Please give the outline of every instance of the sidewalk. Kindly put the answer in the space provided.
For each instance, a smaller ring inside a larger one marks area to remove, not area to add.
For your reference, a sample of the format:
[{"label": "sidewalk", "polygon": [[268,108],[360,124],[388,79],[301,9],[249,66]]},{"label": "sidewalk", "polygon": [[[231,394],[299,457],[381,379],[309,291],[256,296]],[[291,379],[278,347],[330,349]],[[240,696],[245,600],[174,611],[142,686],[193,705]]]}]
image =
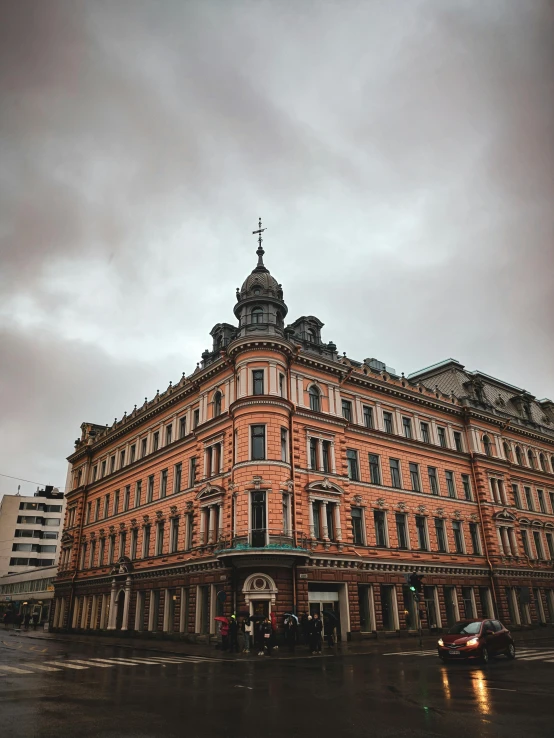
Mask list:
[{"label": "sidewalk", "polygon": [[[0,631],[4,635],[17,635],[29,639],[94,646],[111,647],[170,654],[215,658],[230,661],[258,660],[257,652],[253,650],[248,654],[240,654],[224,652],[216,648],[214,644],[196,644],[180,641],[126,637],[121,639],[113,637],[28,631]],[[419,639],[415,637],[383,637],[378,639],[371,639],[342,643],[330,649],[325,644],[322,651],[322,656],[357,656],[396,652],[415,651],[419,650]],[[516,646],[545,644],[554,642],[554,633],[551,628],[517,631],[513,633]],[[273,652],[272,657],[281,659],[314,658],[304,645],[298,645],[294,653],[289,652],[287,647],[283,646]],[[423,636],[422,641],[422,650],[430,650],[436,648],[438,636]]]}]

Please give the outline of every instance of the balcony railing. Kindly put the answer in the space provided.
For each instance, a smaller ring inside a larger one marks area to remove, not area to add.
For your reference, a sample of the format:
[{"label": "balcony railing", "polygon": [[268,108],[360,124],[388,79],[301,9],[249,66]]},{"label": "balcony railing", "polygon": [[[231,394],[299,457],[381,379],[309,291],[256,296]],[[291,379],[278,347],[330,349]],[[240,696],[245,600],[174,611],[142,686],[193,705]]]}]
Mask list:
[{"label": "balcony railing", "polygon": [[264,528],[262,529],[253,529],[248,533],[231,536],[222,536],[214,545],[216,551],[235,550],[260,550],[307,551],[309,546],[310,539],[304,531],[298,531],[296,538],[296,546],[295,541],[294,530],[285,531],[281,529],[272,529]]}]

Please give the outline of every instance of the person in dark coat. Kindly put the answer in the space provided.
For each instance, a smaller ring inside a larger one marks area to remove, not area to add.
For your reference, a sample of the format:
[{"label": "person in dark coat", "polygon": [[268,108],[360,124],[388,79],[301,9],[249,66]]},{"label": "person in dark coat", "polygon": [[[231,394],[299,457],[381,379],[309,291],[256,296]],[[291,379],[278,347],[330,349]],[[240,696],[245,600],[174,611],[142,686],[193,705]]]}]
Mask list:
[{"label": "person in dark coat", "polygon": [[323,626],[320,618],[319,617],[318,613],[314,613],[311,623],[310,634],[310,649],[312,654],[321,653],[322,634]]},{"label": "person in dark coat", "polygon": [[30,624],[31,617],[30,613],[26,613],[24,617],[24,630],[27,631],[29,627],[29,622]]},{"label": "person in dark coat", "polygon": [[23,621],[23,617],[24,617],[22,613],[19,613],[14,619],[14,629],[16,628],[20,628]]},{"label": "person in dark coat", "polygon": [[262,623],[260,629],[262,637],[263,647],[263,653],[271,656],[272,649],[273,645],[273,630],[270,619],[266,618]]},{"label": "person in dark coat", "polygon": [[229,652],[239,652],[238,634],[239,630],[237,621],[235,615],[232,615],[229,622]]},{"label": "person in dark coat", "polygon": [[287,644],[290,652],[294,652],[296,644],[298,627],[297,621],[293,616],[289,616],[285,622],[284,626],[285,628],[285,641]]}]

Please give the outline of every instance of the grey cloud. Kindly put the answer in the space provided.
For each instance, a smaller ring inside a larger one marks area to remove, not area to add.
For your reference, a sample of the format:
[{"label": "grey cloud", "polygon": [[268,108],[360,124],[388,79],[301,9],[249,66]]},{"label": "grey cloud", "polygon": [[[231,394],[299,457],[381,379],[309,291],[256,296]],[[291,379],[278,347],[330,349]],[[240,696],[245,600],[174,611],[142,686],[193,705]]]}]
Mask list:
[{"label": "grey cloud", "polygon": [[[24,0],[9,6],[0,29],[0,154],[0,325],[3,329],[1,391],[10,402],[8,441],[0,466],[27,478],[65,476],[63,459],[88,412],[91,380],[97,422],[109,422],[131,404],[195,366],[213,323],[232,319],[234,289],[254,266],[251,233],[260,214],[268,226],[266,263],[283,285],[291,316],[316,313],[326,324],[325,335],[354,358],[376,355],[406,373],[449,356],[542,395],[552,395],[554,192],[554,27],[552,3],[538,0],[379,2],[187,2]],[[31,426],[41,453],[30,461],[26,434]],[[39,367],[41,380],[29,393],[29,372]],[[48,343],[58,360],[49,363]],[[26,397],[19,409],[13,398]]]}]

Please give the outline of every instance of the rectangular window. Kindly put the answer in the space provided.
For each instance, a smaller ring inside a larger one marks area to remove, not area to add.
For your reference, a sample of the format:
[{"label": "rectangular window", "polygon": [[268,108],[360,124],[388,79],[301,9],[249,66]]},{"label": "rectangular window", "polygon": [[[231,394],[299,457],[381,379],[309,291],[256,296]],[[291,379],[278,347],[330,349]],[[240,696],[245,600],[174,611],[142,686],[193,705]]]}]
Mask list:
[{"label": "rectangular window", "polygon": [[542,490],[537,490],[537,495],[539,504],[539,508],[542,513],[546,513],[546,507],[544,498],[544,494]]},{"label": "rectangular window", "polygon": [[512,484],[512,490],[514,498],[514,503],[517,508],[522,509],[520,496],[519,493],[519,489],[517,484]]},{"label": "rectangular window", "polygon": [[381,476],[380,471],[379,456],[375,454],[369,454],[370,480],[372,484],[381,485]]},{"label": "rectangular window", "polygon": [[189,467],[189,488],[194,486],[196,481],[197,469],[197,457],[191,457]]},{"label": "rectangular window", "polygon": [[128,486],[125,486],[124,496],[123,509],[125,511],[129,510],[130,504],[130,485],[126,485]]},{"label": "rectangular window", "polygon": [[370,428],[374,427],[373,415],[373,411],[372,407],[364,405],[363,408],[363,418],[365,427]]},{"label": "rectangular window", "polygon": [[150,475],[148,478],[147,487],[147,493],[146,502],[149,503],[153,501],[154,491],[154,475]]},{"label": "rectangular window", "polygon": [[131,463],[131,464],[135,461],[136,457],[136,444],[132,444],[130,448],[130,458],[129,463]]},{"label": "rectangular window", "polygon": [[141,458],[144,458],[147,452],[147,438],[143,438],[142,440],[141,438]]},{"label": "rectangular window", "polygon": [[105,475],[106,473],[106,460],[103,460],[101,464],[101,475],[102,479]]},{"label": "rectangular window", "polygon": [[179,438],[182,439],[185,437],[186,433],[186,417],[181,417],[179,420]]},{"label": "rectangular window", "polygon": [[464,494],[464,498],[469,501],[473,500],[472,499],[470,481],[469,474],[461,474]]},{"label": "rectangular window", "polygon": [[353,539],[354,545],[364,545],[363,517],[363,512],[362,508],[358,507],[351,507],[352,524],[353,534]]},{"label": "rectangular window", "polygon": [[458,452],[462,452],[463,450],[461,433],[457,431],[453,432],[455,447]]},{"label": "rectangular window", "polygon": [[326,513],[327,533],[329,540],[334,541],[335,539],[334,516],[334,503],[328,503],[324,508],[324,512]]},{"label": "rectangular window", "polygon": [[346,454],[347,458],[348,476],[351,481],[359,481],[359,477],[358,458],[357,451],[353,449],[347,449]]},{"label": "rectangular window", "polygon": [[352,403],[348,400],[344,400],[343,398],[342,403],[342,414],[345,419],[349,422],[352,422]]},{"label": "rectangular window", "polygon": [[470,522],[469,525],[470,534],[472,545],[472,553],[475,555],[480,555],[481,553],[480,546],[480,542],[478,530],[478,524],[474,522]]},{"label": "rectangular window", "polygon": [[95,505],[94,518],[95,522],[99,520],[100,514],[100,498],[95,499]]},{"label": "rectangular window", "polygon": [[454,480],[454,476],[452,471],[446,470],[445,473],[446,481],[448,496],[452,498],[456,497],[455,491]]},{"label": "rectangular window", "polygon": [[149,558],[150,542],[150,530],[151,530],[149,525],[143,527],[143,539],[142,554],[142,558]]},{"label": "rectangular window", "polygon": [[315,538],[320,539],[322,536],[321,527],[320,510],[321,506],[319,500],[312,503],[314,535]]},{"label": "rectangular window", "polygon": [[85,524],[88,524],[91,520],[92,503],[88,502],[86,507]]},{"label": "rectangular window", "polygon": [[120,491],[118,488],[114,493],[113,511],[113,515],[115,515],[119,513],[119,503]]},{"label": "rectangular window", "polygon": [[156,533],[156,556],[161,556],[164,551],[164,523],[158,523]]},{"label": "rectangular window", "polygon": [[167,425],[165,429],[165,444],[168,445],[172,443],[172,429],[173,431],[172,425]]},{"label": "rectangular window", "polygon": [[426,524],[426,520],[424,516],[416,515],[415,521],[418,539],[418,544],[419,550],[424,551],[428,551],[428,546]]},{"label": "rectangular window", "polygon": [[98,566],[101,567],[104,565],[105,547],[105,537],[104,539],[103,537],[99,539],[99,547],[98,562]]},{"label": "rectangular window", "polygon": [[92,482],[96,481],[97,477],[98,466],[96,464],[93,468],[92,475]]},{"label": "rectangular window", "polygon": [[446,439],[446,433],[445,428],[438,426],[437,427],[437,432],[438,436],[439,444],[442,448],[447,446]]},{"label": "rectangular window", "polygon": [[193,413],[193,428],[195,429],[198,427],[199,423],[200,413],[199,408],[196,408]]},{"label": "rectangular window", "polygon": [[534,509],[533,503],[532,500],[532,495],[530,487],[525,486],[524,489],[525,496],[528,510],[533,511]]},{"label": "rectangular window", "polygon": [[387,547],[386,525],[385,512],[378,510],[374,510],[374,520],[376,540],[376,546],[381,547]]},{"label": "rectangular window", "polygon": [[160,489],[159,498],[162,499],[166,497],[167,493],[168,470],[164,469],[161,473],[160,484]]},{"label": "rectangular window", "polygon": [[266,457],[265,452],[265,425],[251,425],[251,460],[265,460]]},{"label": "rectangular window", "polygon": [[546,535],[546,539],[548,548],[549,558],[554,561],[554,534],[547,531]]},{"label": "rectangular window", "polygon": [[464,553],[463,537],[462,532],[461,521],[453,521],[452,525],[453,529],[454,537],[456,552],[462,554]]},{"label": "rectangular window", "polygon": [[384,429],[386,433],[393,434],[393,424],[392,413],[384,410],[383,415]]},{"label": "rectangular window", "polygon": [[415,463],[410,462],[409,466],[411,485],[412,491],[421,492],[421,487],[419,469],[419,465]]},{"label": "rectangular window", "polygon": [[[251,493],[251,545],[258,548],[265,547],[267,539],[266,534],[267,525],[266,518],[266,495],[265,491],[257,491]],[[265,430],[265,426],[261,426]]]},{"label": "rectangular window", "polygon": [[286,463],[288,459],[288,432],[286,428],[281,428],[281,460]]},{"label": "rectangular window", "polygon": [[400,463],[399,459],[392,459],[392,457],[389,461],[390,470],[391,478],[391,486],[397,488],[401,488]]},{"label": "rectangular window", "polygon": [[439,495],[439,490],[437,474],[437,469],[434,467],[428,467],[428,475],[430,487],[431,494],[435,495]]},{"label": "rectangular window", "polygon": [[120,453],[120,462],[119,467],[120,469],[124,467],[125,463],[125,450],[122,450]]},{"label": "rectangular window", "polygon": [[115,465],[116,459],[115,455],[110,458],[110,473],[113,473],[115,469]]},{"label": "rectangular window", "polygon": [[125,533],[124,531],[120,533],[119,546],[119,558],[125,556],[126,546],[126,531]]},{"label": "rectangular window", "polygon": [[318,454],[318,439],[314,438],[310,438],[310,444],[309,442],[310,450],[310,467],[313,471],[318,469],[318,462],[317,458]]},{"label": "rectangular window", "polygon": [[108,564],[113,564],[114,560],[115,550],[115,535],[110,535],[109,537],[108,560]]},{"label": "rectangular window", "polygon": [[178,545],[179,523],[179,517],[174,517],[171,521],[170,547],[170,553],[174,553],[178,551]]},{"label": "rectangular window", "polygon": [[543,549],[541,536],[539,531],[533,531],[533,536],[535,547],[537,558],[544,561],[544,553]]},{"label": "rectangular window", "polygon": [[130,543],[130,553],[129,555],[131,560],[137,559],[136,558],[137,551],[138,531],[137,527],[131,530]]},{"label": "rectangular window", "polygon": [[[554,514],[554,492],[549,492],[550,501],[551,513]],[[552,459],[553,469],[554,472],[554,459]],[[553,621],[554,623],[554,619],[553,617]]]},{"label": "rectangular window", "polygon": [[530,547],[529,539],[528,536],[528,532],[525,530],[521,530],[521,537],[524,551],[525,555],[529,558],[532,558]]},{"label": "rectangular window", "polygon": [[403,429],[403,430],[405,437],[411,439],[412,437],[412,422],[410,418],[406,417],[402,417]]},{"label": "rectangular window", "polygon": [[426,443],[430,443],[430,439],[429,424],[426,422],[421,422],[420,424],[422,440]]},{"label": "rectangular window", "polygon": [[435,530],[437,542],[437,552],[447,552],[446,543],[445,521],[440,518],[435,518]]},{"label": "rectangular window", "polygon": [[399,549],[408,549],[407,523],[406,518],[406,514],[402,513],[396,513],[395,518],[398,546]]},{"label": "rectangular window", "polygon": [[182,471],[182,463],[177,463],[174,468],[174,493],[176,494],[181,491]]},{"label": "rectangular window", "polygon": [[282,512],[283,532],[285,536],[291,536],[290,514],[291,512],[290,507],[290,503],[291,495],[287,493],[283,493],[282,498]]},{"label": "rectangular window", "polygon": [[462,595],[464,610],[464,617],[470,620],[476,617],[475,616],[473,602],[473,587],[462,587]]},{"label": "rectangular window", "polygon": [[264,395],[264,370],[255,370],[252,372],[253,388],[253,395]]},{"label": "rectangular window", "polygon": [[331,468],[330,463],[330,445],[331,445],[329,441],[322,441],[323,471],[326,473],[330,472]]},{"label": "rectangular window", "polygon": [[281,397],[285,397],[285,377],[283,374],[279,374],[279,394]]},{"label": "rectangular window", "polygon": [[157,451],[159,447],[159,431],[156,431],[153,435],[153,452]]},{"label": "rectangular window", "polygon": [[134,508],[139,507],[141,504],[142,482],[141,479],[136,482]]}]

